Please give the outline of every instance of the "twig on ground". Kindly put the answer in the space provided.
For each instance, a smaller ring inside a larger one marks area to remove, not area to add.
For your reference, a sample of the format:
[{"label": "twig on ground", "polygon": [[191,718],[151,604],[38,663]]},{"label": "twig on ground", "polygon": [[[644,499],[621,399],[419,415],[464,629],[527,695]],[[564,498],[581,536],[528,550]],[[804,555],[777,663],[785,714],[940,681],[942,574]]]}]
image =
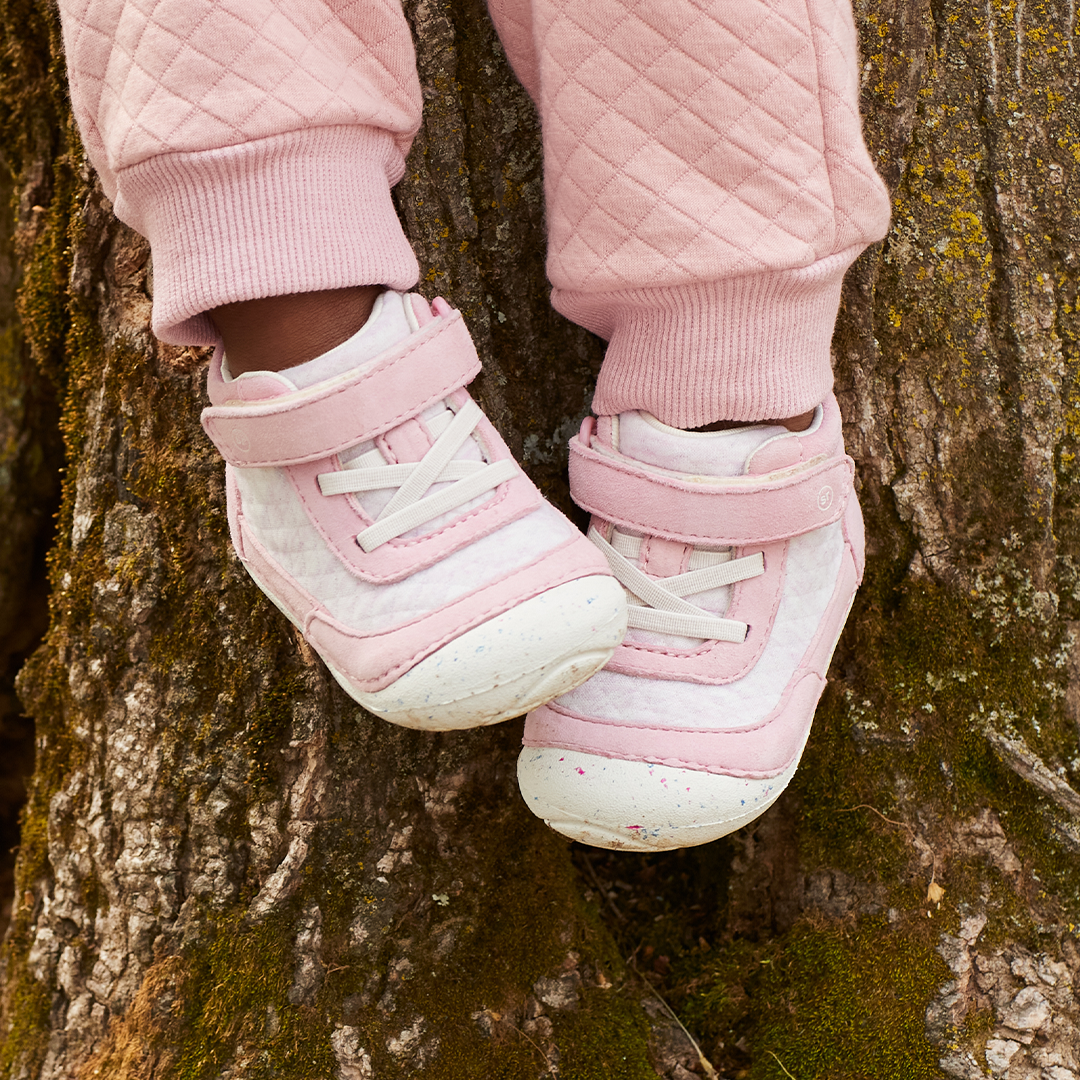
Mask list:
[{"label": "twig on ground", "polygon": [[[909,833],[909,838],[918,851],[917,833],[914,827],[908,823],[888,818],[874,807],[868,804],[859,804],[852,807],[839,809],[838,813],[853,812],[860,809],[869,810],[886,823],[905,829]],[[922,841],[923,845],[930,854],[932,859],[932,869],[931,878],[928,885],[927,901],[932,902],[938,902],[944,894],[944,890],[936,884],[937,858],[936,853],[928,843]]]},{"label": "twig on ground", "polygon": [[859,804],[855,806],[847,808],[842,808],[836,812],[840,813],[853,812],[860,809],[866,809],[876,814],[879,818],[887,823],[906,829],[914,839],[916,832],[913,826],[908,823],[888,818],[874,807],[868,804]]},{"label": "twig on ground", "polygon": [[785,1075],[791,1080],[795,1080],[795,1077],[791,1074],[777,1055],[773,1051],[769,1050],[767,1052],[774,1058]]},{"label": "twig on ground", "polygon": [[718,1072],[704,1054],[698,1042],[691,1034],[666,1001],[642,976],[636,965],[636,956],[632,956],[628,964],[649,988],[653,996],[665,1012],[680,1028],[694,1049],[707,1080],[720,1080]]},{"label": "twig on ground", "polygon": [[539,1044],[536,1043],[528,1034],[511,1022],[510,1026],[520,1035],[528,1041],[542,1056],[550,1069],[557,1074],[557,1066],[553,1063],[548,1055]]}]

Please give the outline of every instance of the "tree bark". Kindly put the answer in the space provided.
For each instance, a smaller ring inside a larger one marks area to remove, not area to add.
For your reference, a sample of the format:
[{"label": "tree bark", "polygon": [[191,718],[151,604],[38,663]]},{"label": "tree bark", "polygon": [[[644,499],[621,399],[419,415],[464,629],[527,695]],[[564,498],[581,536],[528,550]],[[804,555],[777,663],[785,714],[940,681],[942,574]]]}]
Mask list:
[{"label": "tree bark", "polygon": [[[853,267],[834,344],[838,386],[868,525],[869,567],[795,784],[767,816],[725,842],[666,856],[572,852],[522,806],[513,781],[520,722],[464,734],[422,735],[377,722],[342,694],[309,649],[248,580],[227,543],[222,464],[199,430],[203,356],[157,343],[148,332],[152,274],[145,242],[116,222],[80,151],[64,103],[58,34],[46,5],[5,0],[1,132],[18,193],[19,310],[39,386],[60,388],[66,468],[51,573],[50,628],[18,684],[38,730],[35,771],[22,825],[13,916],[3,955],[0,1078],[93,1078],[672,1077],[709,1072],[658,999],[667,998],[723,1076],[1080,1078],[1080,1029],[1071,985],[1079,978],[1080,834],[1080,561],[1077,265],[1080,147],[1075,13],[1071,0],[964,5],[957,0],[858,0],[867,138],[895,198],[892,233]],[[479,0],[411,0],[406,5],[418,42],[427,118],[395,198],[422,265],[422,289],[463,309],[486,365],[475,394],[547,494],[569,511],[564,443],[584,412],[603,346],[550,311],[543,274],[542,187],[535,115],[507,69]],[[31,445],[50,446],[48,408],[23,412],[5,400],[3,419]],[[19,498],[41,525],[48,485]]]}]

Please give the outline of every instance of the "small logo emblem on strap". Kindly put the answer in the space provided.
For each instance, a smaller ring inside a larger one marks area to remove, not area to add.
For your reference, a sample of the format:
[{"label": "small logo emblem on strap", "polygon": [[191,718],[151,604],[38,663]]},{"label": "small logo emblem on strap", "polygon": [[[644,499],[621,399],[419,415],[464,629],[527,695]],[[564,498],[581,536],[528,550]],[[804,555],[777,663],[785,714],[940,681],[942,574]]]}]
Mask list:
[{"label": "small logo emblem on strap", "polygon": [[818,508],[822,511],[826,511],[831,507],[833,500],[833,491],[831,487],[827,485],[821,488],[817,495],[817,502]]}]

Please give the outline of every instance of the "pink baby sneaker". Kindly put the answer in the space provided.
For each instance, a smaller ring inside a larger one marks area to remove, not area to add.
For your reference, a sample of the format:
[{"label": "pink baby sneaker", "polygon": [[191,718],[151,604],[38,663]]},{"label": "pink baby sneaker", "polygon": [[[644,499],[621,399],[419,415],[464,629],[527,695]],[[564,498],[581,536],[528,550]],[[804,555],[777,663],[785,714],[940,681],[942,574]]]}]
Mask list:
[{"label": "pink baby sneaker", "polygon": [[589,681],[530,713],[518,766],[520,788],[528,806],[561,834],[599,847],[658,851],[709,842],[754,820],[777,798],[793,775],[807,739],[828,666],[863,572],[863,526],[853,486],[854,463],[844,452],[839,408],[830,396],[804,433],[769,424],[712,433],[681,432],[639,411],[587,421],[571,444],[571,490],[576,501],[593,514],[590,535],[630,597],[629,633],[605,668]]},{"label": "pink baby sneaker", "polygon": [[600,552],[540,496],[465,388],[481,367],[462,317],[439,299],[430,306],[417,295],[382,293],[365,328],[334,350],[284,373],[254,372],[230,378],[220,348],[210,366],[204,428],[225,458],[229,520],[234,547],[254,581],[299,629],[346,691],[367,710],[403,726],[440,730],[481,726],[520,714],[581,683],[606,662],[626,630],[626,598]]}]

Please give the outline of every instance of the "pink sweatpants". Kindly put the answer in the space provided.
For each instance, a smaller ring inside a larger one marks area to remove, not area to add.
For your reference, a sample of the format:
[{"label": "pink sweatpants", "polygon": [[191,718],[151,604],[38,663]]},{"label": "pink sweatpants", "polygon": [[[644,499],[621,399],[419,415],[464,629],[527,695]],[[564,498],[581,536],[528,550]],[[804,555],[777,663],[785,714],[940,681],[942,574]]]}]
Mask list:
[{"label": "pink sweatpants", "polygon": [[[556,308],[609,341],[593,407],[601,416],[639,407],[676,426],[788,416],[813,408],[831,388],[830,341],[844,272],[861,250],[888,229],[889,201],[863,143],[858,113],[858,51],[849,0],[490,0],[492,14],[512,65],[538,106],[543,130],[549,273]],[[420,121],[421,98],[411,37],[398,0],[60,0],[72,95],[85,145],[119,217],[150,238],[154,268],[154,330],[166,341],[203,345],[217,338],[207,312],[224,302],[367,283],[410,289],[419,270],[389,199]]]}]

